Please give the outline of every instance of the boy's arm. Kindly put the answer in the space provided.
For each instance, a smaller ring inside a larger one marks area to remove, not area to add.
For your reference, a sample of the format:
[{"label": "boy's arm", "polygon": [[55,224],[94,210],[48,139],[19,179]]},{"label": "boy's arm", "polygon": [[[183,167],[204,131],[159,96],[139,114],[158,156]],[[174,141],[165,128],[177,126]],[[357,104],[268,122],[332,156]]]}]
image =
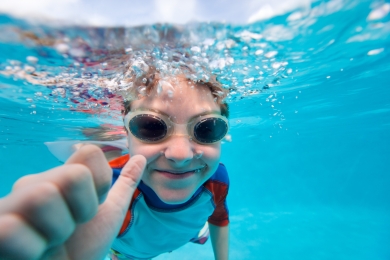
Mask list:
[{"label": "boy's arm", "polygon": [[227,260],[228,258],[229,244],[229,230],[228,225],[226,226],[217,226],[209,223],[209,227],[211,240],[215,257],[216,260]]}]

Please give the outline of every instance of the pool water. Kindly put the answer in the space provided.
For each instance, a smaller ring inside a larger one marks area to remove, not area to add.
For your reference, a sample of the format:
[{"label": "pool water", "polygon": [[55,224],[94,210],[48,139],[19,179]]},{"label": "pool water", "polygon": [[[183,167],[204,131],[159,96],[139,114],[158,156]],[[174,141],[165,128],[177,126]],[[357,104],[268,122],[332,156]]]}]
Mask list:
[{"label": "pool water", "polygon": [[[299,10],[261,22],[244,25],[202,23],[186,25],[181,35],[172,38],[181,39],[191,31],[199,41],[190,46],[180,44],[171,48],[194,48],[209,39],[207,57],[211,60],[233,62],[221,70],[221,61],[214,67],[226,84],[235,87],[228,99],[230,110],[231,142],[224,141],[221,161],[227,166],[231,184],[228,200],[230,215],[230,259],[390,259],[390,87],[390,25],[389,4],[384,1],[314,1],[310,10]],[[63,140],[85,140],[82,129],[108,123],[120,126],[121,120],[117,113],[86,113],[77,111],[69,100],[73,98],[69,92],[62,96],[53,94],[56,88],[42,84],[35,84],[19,74],[4,74],[0,75],[0,162],[2,166],[0,178],[0,196],[7,194],[15,180],[24,175],[45,170],[61,164],[47,149],[43,142]],[[56,47],[39,45],[30,39],[25,40],[18,36],[17,30],[38,32],[42,35],[64,35],[72,39],[77,35],[96,47],[93,37],[104,37],[105,28],[53,28],[28,22],[3,15],[0,19],[3,34],[0,38],[0,71],[16,71],[15,66],[22,67],[29,64],[38,71],[48,71],[52,75],[70,73],[79,68],[72,62],[81,62],[78,55],[64,57]],[[155,259],[195,259],[213,259],[211,244],[202,245],[188,244],[174,252],[161,255]],[[25,60],[29,56],[38,58],[37,64],[33,63]],[[150,33],[141,35],[138,39],[150,39]],[[142,49],[142,45],[132,42],[132,48]],[[233,40],[235,45],[229,48],[226,40]],[[135,32],[138,28],[128,28],[128,32]],[[165,28],[155,26],[157,32]]]}]

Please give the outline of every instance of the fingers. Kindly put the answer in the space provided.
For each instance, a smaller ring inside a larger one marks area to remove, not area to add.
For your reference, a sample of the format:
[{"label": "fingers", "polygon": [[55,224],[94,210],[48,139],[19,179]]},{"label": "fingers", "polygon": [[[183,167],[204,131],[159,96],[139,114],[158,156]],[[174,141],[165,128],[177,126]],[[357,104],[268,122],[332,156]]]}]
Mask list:
[{"label": "fingers", "polygon": [[109,190],[111,186],[112,178],[112,170],[109,166],[107,161],[101,149],[94,145],[83,145],[80,149],[75,152],[67,161],[65,164],[81,164],[87,167],[94,174],[92,175],[99,202],[101,203],[106,197]]},{"label": "fingers", "polygon": [[[74,232],[78,223],[91,220],[97,213],[99,201],[104,199],[111,185],[112,171],[103,154],[97,146],[85,145],[78,150],[64,165],[45,172],[24,177],[14,185],[12,193],[0,201],[0,259],[24,259],[36,259],[53,246],[62,244],[69,239]],[[82,240],[75,243],[79,244]]]},{"label": "fingers", "polygon": [[[65,165],[47,171],[39,174],[29,175],[20,179],[14,186],[14,190],[24,190],[25,188],[38,183],[50,183],[57,187],[69,208],[76,223],[84,222],[89,220],[96,214],[99,200],[103,200],[107,193],[111,185],[112,171],[107,162],[103,154],[99,148],[93,145],[84,145],[72,155]],[[37,191],[39,194],[39,187]]]},{"label": "fingers", "polygon": [[15,191],[5,198],[0,201],[0,259],[38,259],[46,249],[56,245],[64,243],[74,231],[76,224],[68,207],[60,192],[56,186],[48,181],[20,189]]},{"label": "fingers", "polygon": [[36,231],[38,233],[48,241],[48,244],[55,244],[63,242],[66,238],[70,236],[76,225],[71,212],[70,212],[67,204],[57,186],[49,182],[42,183],[39,183],[13,193],[1,201],[1,206],[0,215],[4,215],[13,214],[17,215],[21,218],[29,225],[33,227]]},{"label": "fingers", "polygon": [[[123,168],[119,177],[112,188],[107,198],[107,202],[119,211],[120,214],[116,214],[120,217],[125,215],[129,205],[134,192],[137,186],[140,181],[146,165],[146,158],[140,155],[136,155],[131,157],[131,158]],[[119,222],[122,223],[123,219]],[[114,211],[115,209],[110,209]]]},{"label": "fingers", "polygon": [[0,259],[7,259],[11,260],[16,259],[38,259],[44,250],[47,244],[46,240],[21,218],[17,215],[13,214],[9,214],[0,216]]},{"label": "fingers", "polygon": [[62,195],[65,199],[69,209],[71,211],[73,218],[76,223],[80,223],[85,222],[93,218],[97,212],[99,203],[93,180],[93,173],[91,173],[89,169],[82,165],[73,164],[75,165],[64,165],[61,170],[51,175],[58,175],[57,179],[52,181],[60,188]]},{"label": "fingers", "polygon": [[[98,206],[98,199],[94,184],[92,172],[86,166],[79,164],[71,164],[55,168],[39,174],[29,175],[22,178],[14,185],[14,190],[21,190],[38,184],[49,183],[55,185],[62,195],[71,213],[73,218],[76,223],[84,222],[89,220],[96,214]],[[37,192],[40,192],[40,187],[36,187]]]}]

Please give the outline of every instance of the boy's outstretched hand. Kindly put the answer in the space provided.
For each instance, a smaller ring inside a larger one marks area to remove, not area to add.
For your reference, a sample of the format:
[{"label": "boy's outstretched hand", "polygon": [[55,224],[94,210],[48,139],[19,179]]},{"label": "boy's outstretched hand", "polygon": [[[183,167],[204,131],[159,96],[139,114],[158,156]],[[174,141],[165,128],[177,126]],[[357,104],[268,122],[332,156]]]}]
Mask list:
[{"label": "boy's outstretched hand", "polygon": [[7,197],[0,199],[0,259],[104,259],[121,226],[133,194],[140,180],[146,164],[146,159],[142,156],[133,156],[123,169],[119,178],[110,190],[112,171],[107,162],[102,151],[98,147],[91,145],[85,145],[76,152],[64,165],[39,174],[29,175],[20,179],[15,185],[11,193]]}]

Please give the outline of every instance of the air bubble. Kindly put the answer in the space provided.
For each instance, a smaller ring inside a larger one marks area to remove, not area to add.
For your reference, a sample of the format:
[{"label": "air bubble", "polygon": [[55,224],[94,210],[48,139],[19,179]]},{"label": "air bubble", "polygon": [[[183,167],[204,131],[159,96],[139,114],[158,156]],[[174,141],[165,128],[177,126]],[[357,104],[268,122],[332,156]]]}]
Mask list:
[{"label": "air bubble", "polygon": [[222,97],[224,94],[225,93],[221,91],[218,91],[214,92],[214,94],[220,97]]},{"label": "air bubble", "polygon": [[232,136],[229,134],[227,134],[224,139],[226,140],[224,141],[231,142],[232,142]]},{"label": "air bubble", "polygon": [[271,58],[275,57],[278,53],[277,51],[269,51],[271,52],[266,52],[268,53],[264,54],[265,57],[270,59]]},{"label": "air bubble", "polygon": [[195,46],[191,48],[191,51],[198,53],[202,51],[201,50],[198,46]]},{"label": "air bubble", "polygon": [[64,95],[66,93],[65,89],[61,88],[57,88],[52,91],[52,95],[56,96],[59,95]]},{"label": "air bubble", "polygon": [[273,62],[271,66],[273,67],[271,68],[278,69],[282,66],[282,63],[277,62],[274,62],[274,64]]},{"label": "air bubble", "polygon": [[367,20],[379,20],[383,18],[389,14],[390,10],[390,4],[388,3],[386,3],[371,11],[367,18]]},{"label": "air bubble", "polygon": [[140,94],[144,96],[146,95],[146,88],[145,87],[142,87],[138,88],[139,95]]},{"label": "air bubble", "polygon": [[255,52],[255,56],[256,54],[258,56],[263,54],[265,52],[262,50],[258,50]]},{"label": "air bubble", "polygon": [[21,62],[17,60],[11,60],[10,63],[12,66],[20,66],[21,64]]},{"label": "air bubble", "polygon": [[139,77],[143,74],[148,72],[149,71],[149,67],[143,60],[139,59],[132,64],[132,68],[134,71],[137,77]]},{"label": "air bubble", "polygon": [[163,88],[161,82],[159,81],[157,85],[157,93],[158,95],[161,94]]},{"label": "air bubble", "polygon": [[366,54],[370,56],[376,55],[384,51],[384,48],[378,48],[380,49],[375,49],[371,50]]},{"label": "air bubble", "polygon": [[210,46],[214,44],[215,40],[213,39],[208,39],[204,40],[203,44],[207,46]]},{"label": "air bubble", "polygon": [[82,58],[86,56],[86,54],[83,49],[75,48],[73,48],[69,50],[69,54],[73,57]]},{"label": "air bubble", "polygon": [[38,62],[38,58],[33,56],[27,56],[26,59],[29,63],[36,64]]},{"label": "air bubble", "polygon": [[89,79],[93,77],[92,73],[87,72],[82,74],[82,78],[87,79]]},{"label": "air bubble", "polygon": [[248,84],[253,82],[254,80],[254,79],[252,76],[251,78],[245,79],[242,81],[247,84]]},{"label": "air bubble", "polygon": [[69,47],[68,45],[64,43],[59,43],[61,44],[58,44],[54,46],[57,51],[61,53],[67,53],[69,51]]}]

